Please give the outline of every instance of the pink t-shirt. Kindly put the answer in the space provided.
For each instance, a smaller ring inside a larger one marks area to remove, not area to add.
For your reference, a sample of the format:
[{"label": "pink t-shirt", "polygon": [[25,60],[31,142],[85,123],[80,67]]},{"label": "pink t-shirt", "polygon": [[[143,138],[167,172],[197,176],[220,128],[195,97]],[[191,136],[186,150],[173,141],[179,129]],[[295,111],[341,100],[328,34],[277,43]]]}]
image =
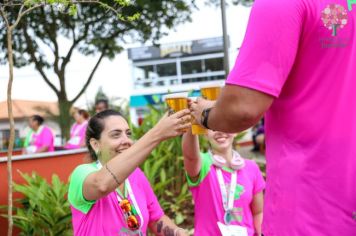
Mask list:
[{"label": "pink t-shirt", "polygon": [[266,136],[267,178],[263,231],[268,236],[303,235],[321,236],[329,235],[356,236],[356,98],[355,94],[356,84],[356,1],[344,0],[256,0],[252,10],[246,35],[235,65],[228,78],[226,83],[254,89],[274,96],[275,100],[266,115]]},{"label": "pink t-shirt", "polygon": [[[193,196],[195,206],[194,209],[195,214],[194,219],[194,235],[199,236],[207,236],[212,235],[217,236],[221,234],[217,224],[219,220],[222,224],[224,221],[224,209],[215,166],[213,164],[210,153],[201,154],[202,162],[202,168],[200,172],[198,181],[192,182],[188,176],[187,177],[189,186]],[[262,191],[265,187],[265,183],[259,168],[256,163],[250,160],[245,160],[245,167],[237,172],[237,183],[234,198],[234,207],[232,211],[232,225],[239,225],[247,228],[249,236],[253,236],[255,231],[254,230],[253,217],[250,206],[254,195]],[[232,170],[227,168],[223,168],[222,171],[223,178],[228,190],[231,182],[231,174]]]},{"label": "pink t-shirt", "polygon": [[73,124],[70,131],[70,138],[65,146],[65,149],[75,149],[80,148],[82,143],[85,138],[86,130],[88,123],[88,121],[84,121],[82,124],[76,123]]},{"label": "pink t-shirt", "polygon": [[38,150],[43,147],[46,146],[48,146],[48,152],[53,151],[54,151],[54,136],[50,128],[44,125],[40,126],[38,131],[37,132],[33,132],[30,143],[30,145],[34,145],[36,148],[36,150]]},{"label": "pink t-shirt", "polygon": [[[115,191],[104,197],[96,201],[88,201],[84,199],[82,192],[82,188],[84,180],[89,174],[99,170],[94,162],[90,164],[81,165],[75,169],[71,176],[68,197],[71,206],[74,235],[79,236],[124,236],[129,235],[127,232],[127,225],[118,202],[117,192]],[[145,236],[148,228],[147,227],[150,222],[159,220],[164,214],[150,185],[143,172],[138,167],[128,178],[130,182],[134,196],[142,214],[144,223],[141,230]],[[132,201],[130,194],[128,198],[132,204]]]}]

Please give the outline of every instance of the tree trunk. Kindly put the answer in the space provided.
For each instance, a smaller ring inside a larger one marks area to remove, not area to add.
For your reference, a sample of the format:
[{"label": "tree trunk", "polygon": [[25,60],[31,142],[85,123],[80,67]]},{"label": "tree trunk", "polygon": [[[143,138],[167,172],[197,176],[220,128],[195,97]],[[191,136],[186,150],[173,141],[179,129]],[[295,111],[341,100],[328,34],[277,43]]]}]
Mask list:
[{"label": "tree trunk", "polygon": [[67,100],[67,99],[62,97],[58,97],[59,115],[59,123],[61,131],[62,138],[64,138],[67,140],[68,140],[70,135],[71,119],[70,108],[72,107],[72,103]]},{"label": "tree trunk", "polygon": [[13,222],[12,213],[13,209],[12,190],[13,192],[12,171],[12,154],[14,143],[15,134],[14,125],[14,119],[12,111],[12,101],[11,96],[13,77],[13,62],[12,39],[12,28],[7,26],[7,48],[8,52],[9,74],[9,78],[7,92],[7,100],[8,112],[10,127],[10,136],[7,157],[7,166],[8,188],[8,236],[12,236]]}]

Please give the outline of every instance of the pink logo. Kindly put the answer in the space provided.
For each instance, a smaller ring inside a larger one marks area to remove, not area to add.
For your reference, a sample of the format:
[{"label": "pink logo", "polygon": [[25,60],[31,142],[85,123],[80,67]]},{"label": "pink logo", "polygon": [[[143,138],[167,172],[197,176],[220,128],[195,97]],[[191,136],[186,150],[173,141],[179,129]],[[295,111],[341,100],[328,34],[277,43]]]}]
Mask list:
[{"label": "pink logo", "polygon": [[347,23],[348,18],[347,16],[347,12],[343,6],[336,4],[330,4],[322,11],[322,15],[321,18],[325,27],[330,30],[332,30],[332,36],[337,36],[337,31],[340,27],[341,30]]}]

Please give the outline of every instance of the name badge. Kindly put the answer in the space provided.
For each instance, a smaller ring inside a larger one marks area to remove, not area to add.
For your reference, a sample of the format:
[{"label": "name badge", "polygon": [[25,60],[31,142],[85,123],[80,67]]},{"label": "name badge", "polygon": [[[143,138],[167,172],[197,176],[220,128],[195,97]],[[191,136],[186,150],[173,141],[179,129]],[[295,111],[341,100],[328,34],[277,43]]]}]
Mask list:
[{"label": "name badge", "polygon": [[248,233],[246,228],[238,225],[226,225],[220,222],[217,222],[219,228],[222,235],[223,236],[248,236]]},{"label": "name badge", "polygon": [[38,148],[34,145],[29,145],[31,146],[26,147],[26,152],[29,154],[35,153],[37,149]]},{"label": "name badge", "polygon": [[71,138],[70,139],[68,142],[70,144],[75,145],[79,145],[80,143],[80,137],[79,136],[75,136]]}]

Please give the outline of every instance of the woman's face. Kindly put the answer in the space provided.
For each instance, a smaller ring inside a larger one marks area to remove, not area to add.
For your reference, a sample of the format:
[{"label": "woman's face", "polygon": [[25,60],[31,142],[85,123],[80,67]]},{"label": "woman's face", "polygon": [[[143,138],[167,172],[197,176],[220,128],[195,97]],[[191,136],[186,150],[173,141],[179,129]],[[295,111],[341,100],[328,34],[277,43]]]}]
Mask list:
[{"label": "woman's face", "polygon": [[[120,116],[110,116],[104,119],[104,129],[101,134],[100,138],[97,142],[98,147],[101,153],[101,157],[105,163],[106,162],[115,156],[123,152],[127,149],[132,146],[133,142],[131,139],[131,131],[128,124],[125,119]],[[98,149],[93,149],[96,150]]]},{"label": "woman's face", "polygon": [[222,152],[232,148],[233,141],[236,135],[237,134],[233,134],[216,131],[208,130],[206,137],[208,140],[213,150],[216,151]]},{"label": "woman's face", "polygon": [[31,129],[36,131],[37,130],[39,126],[37,121],[32,118],[31,119],[30,117],[28,122],[29,126]]},{"label": "woman's face", "polygon": [[82,118],[78,111],[75,111],[73,114],[73,118],[74,118],[76,122],[80,122],[82,119]]}]

